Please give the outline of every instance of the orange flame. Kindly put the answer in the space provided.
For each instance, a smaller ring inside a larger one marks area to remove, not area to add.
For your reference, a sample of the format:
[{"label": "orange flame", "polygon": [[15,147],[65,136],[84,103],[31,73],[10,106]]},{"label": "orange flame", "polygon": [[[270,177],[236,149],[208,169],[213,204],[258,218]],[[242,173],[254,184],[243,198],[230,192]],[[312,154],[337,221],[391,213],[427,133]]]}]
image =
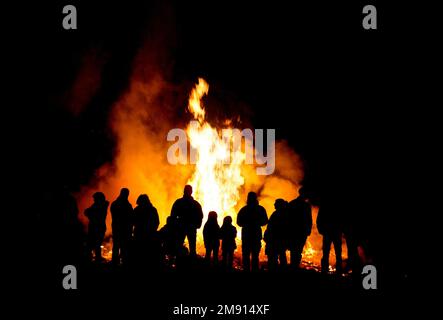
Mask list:
[{"label": "orange flame", "polygon": [[245,157],[244,153],[240,150],[232,150],[231,146],[230,139],[222,139],[218,130],[212,127],[209,123],[205,121],[205,111],[201,103],[202,96],[207,94],[209,87],[205,80],[200,78],[198,83],[191,93],[189,100],[189,109],[197,120],[190,123],[187,128],[187,132],[191,147],[196,150],[196,163],[194,172],[187,183],[193,186],[195,199],[202,204],[204,214],[205,218],[210,211],[214,211],[218,212],[219,224],[224,216],[228,215],[235,216],[235,208],[240,199],[240,194],[239,189],[244,183],[244,178],[241,171],[241,166]]},{"label": "orange flame", "polygon": [[[209,92],[209,85],[201,78],[190,95],[188,109],[193,115],[195,120],[190,122],[186,129],[189,141],[197,156],[195,165],[170,165],[166,158],[169,145],[165,138],[168,130],[177,126],[173,117],[174,113],[171,88],[161,75],[148,68],[136,68],[128,90],[122,98],[114,105],[110,120],[110,124],[116,139],[116,153],[112,163],[107,163],[97,170],[95,177],[89,185],[83,187],[78,195],[81,213],[91,204],[92,194],[96,191],[103,191],[107,198],[112,201],[116,198],[121,187],[130,188],[130,201],[134,204],[138,194],[147,193],[160,215],[160,226],[165,223],[173,202],[182,195],[183,187],[186,183],[193,185],[195,198],[202,204],[205,216],[212,210],[218,212],[220,224],[224,215],[231,215],[235,224],[237,213],[246,200],[246,196],[249,191],[258,191],[260,203],[265,207],[269,217],[274,210],[273,204],[277,198],[292,200],[298,195],[299,184],[303,177],[303,166],[299,156],[283,141],[277,141],[275,147],[276,160],[275,173],[269,176],[260,176],[256,174],[255,166],[244,164],[245,153],[240,150],[233,150],[229,140],[231,121],[227,120],[225,124],[229,126],[225,132],[220,132],[206,121],[206,112],[200,100]],[[304,253],[304,258],[319,264],[321,244],[321,236],[313,234],[310,238]],[[199,254],[204,254],[201,228],[198,232],[199,241],[197,250]],[[111,233],[111,218],[108,213],[107,224],[107,232],[108,240]],[[88,220],[81,214],[82,221],[86,224]],[[110,252],[109,242],[103,245]],[[261,260],[266,260],[262,249]],[[310,245],[314,248],[312,252]]]}]

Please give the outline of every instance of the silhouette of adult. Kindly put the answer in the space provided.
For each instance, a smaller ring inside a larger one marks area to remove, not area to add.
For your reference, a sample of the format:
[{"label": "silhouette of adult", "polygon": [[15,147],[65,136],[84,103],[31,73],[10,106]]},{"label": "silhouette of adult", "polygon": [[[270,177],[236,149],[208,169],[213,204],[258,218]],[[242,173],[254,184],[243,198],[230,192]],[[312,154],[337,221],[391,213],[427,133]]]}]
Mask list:
[{"label": "silhouette of adult", "polygon": [[41,248],[48,248],[45,253],[48,259],[55,259],[56,263],[62,266],[69,264],[76,264],[80,262],[84,256],[84,244],[86,236],[83,231],[83,227],[78,217],[79,212],[76,199],[69,191],[67,187],[55,191],[48,200],[47,214],[42,215],[43,231],[39,235],[44,243]]},{"label": "silhouette of adult", "polygon": [[316,223],[318,231],[323,237],[322,247],[323,255],[321,261],[321,269],[322,273],[327,273],[329,269],[329,257],[331,245],[333,243],[336,257],[336,272],[341,274],[342,268],[342,237],[343,229],[341,212],[333,207],[330,203],[323,201],[320,205]]},{"label": "silhouette of adult", "polygon": [[233,266],[233,258],[234,252],[237,246],[235,241],[237,234],[236,228],[232,224],[232,217],[228,216],[224,218],[223,223],[220,229],[220,237],[222,241],[222,264],[225,269],[231,270]]},{"label": "silhouette of adult", "polygon": [[152,204],[149,198],[146,194],[141,194],[137,199],[136,203],[137,205],[134,211],[133,217],[134,231],[134,248],[135,250],[133,256],[135,256],[139,264],[144,264],[145,262],[149,262],[150,266],[153,267],[159,266],[160,260],[160,245],[157,232],[159,224],[159,216],[156,208]]},{"label": "silhouette of adult", "polygon": [[259,268],[259,255],[261,247],[262,233],[261,227],[268,223],[268,217],[265,208],[260,205],[257,199],[257,194],[254,192],[248,192],[247,203],[239,212],[237,216],[237,225],[242,227],[242,255],[243,269],[246,271],[257,271]]},{"label": "silhouette of adult", "polygon": [[274,204],[275,210],[270,217],[267,228],[264,234],[264,239],[266,243],[266,247],[265,252],[268,257],[268,264],[269,270],[274,270],[278,267],[279,263],[283,267],[287,265],[286,252],[286,231],[287,207],[288,203],[283,199],[277,199]]},{"label": "silhouette of adult", "polygon": [[151,241],[155,238],[156,234],[159,224],[159,216],[156,208],[152,204],[149,198],[146,194],[141,194],[138,198],[136,202],[137,206],[134,210],[133,218],[134,226],[134,240],[139,243],[142,242]]},{"label": "silhouette of adult", "polygon": [[350,206],[344,207],[342,205],[341,210],[342,214],[340,215],[342,218],[342,229],[344,237],[346,241],[348,261],[347,266],[347,270],[351,269],[354,276],[359,276],[361,272],[362,263],[358,252],[358,248],[360,245],[363,249],[365,247],[365,243],[364,238],[365,234],[362,227],[363,222],[358,219],[365,215],[356,215],[353,210],[354,206]]},{"label": "silhouette of adult", "polygon": [[299,195],[300,196],[288,203],[287,228],[286,234],[287,236],[287,247],[290,252],[290,262],[292,268],[299,268],[302,258],[302,252],[308,236],[310,235],[312,227],[312,218],[311,207],[307,200],[304,188],[299,188]]},{"label": "silhouette of adult", "polygon": [[112,219],[112,234],[113,238],[112,261],[114,264],[118,264],[122,259],[122,262],[126,262],[128,257],[128,248],[130,239],[132,235],[132,226],[131,221],[133,212],[133,208],[128,200],[129,194],[129,190],[126,188],[122,188],[119,195],[116,200],[112,203],[110,208]]},{"label": "silhouette of adult", "polygon": [[103,260],[101,252],[101,246],[103,242],[106,230],[106,219],[109,203],[102,192],[97,192],[93,194],[93,203],[90,207],[85,210],[85,216],[89,219],[87,245],[88,243],[88,252],[89,256],[94,250],[95,254],[95,261],[99,262]]},{"label": "silhouette of adult", "polygon": [[180,246],[184,241],[187,236],[189,244],[189,249],[191,257],[196,255],[196,234],[197,230],[201,227],[203,216],[202,208],[200,204],[192,197],[192,186],[186,185],[184,189],[184,194],[182,198],[176,200],[172,206],[171,215],[176,220],[180,235]]},{"label": "silhouette of adult", "polygon": [[203,231],[204,242],[206,253],[205,259],[209,262],[212,254],[213,256],[213,261],[214,265],[218,265],[218,255],[220,244],[220,228],[218,224],[217,217],[217,213],[214,211],[209,212],[207,221],[204,226]]}]

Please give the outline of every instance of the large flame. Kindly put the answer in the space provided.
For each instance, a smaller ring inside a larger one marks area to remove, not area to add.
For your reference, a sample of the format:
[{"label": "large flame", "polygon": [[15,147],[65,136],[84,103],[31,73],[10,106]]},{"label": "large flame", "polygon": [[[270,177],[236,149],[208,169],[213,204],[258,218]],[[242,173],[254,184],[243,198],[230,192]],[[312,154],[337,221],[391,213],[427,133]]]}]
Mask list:
[{"label": "large flame", "polygon": [[[166,158],[169,145],[165,137],[168,131],[178,125],[174,117],[176,101],[170,100],[174,95],[172,87],[157,73],[148,68],[137,68],[133,76],[127,93],[114,105],[110,120],[110,126],[116,138],[116,152],[113,162],[104,165],[98,169],[94,178],[89,185],[83,187],[78,195],[81,212],[92,203],[92,194],[96,191],[104,192],[108,200],[113,201],[117,196],[121,187],[130,188],[130,200],[133,205],[139,194],[146,193],[157,208],[160,216],[160,225],[164,225],[174,200],[182,196],[184,184],[191,184],[194,189],[194,197],[202,204],[205,218],[210,210],[218,213],[220,223],[224,216],[231,215],[235,224],[237,212],[246,203],[246,196],[249,191],[256,191],[259,195],[260,204],[264,206],[269,217],[274,210],[273,204],[278,197],[290,201],[298,196],[299,183],[303,180],[302,162],[297,154],[283,141],[277,141],[275,146],[276,162],[275,173],[269,176],[258,176],[254,165],[244,165],[245,153],[241,150],[233,150],[231,142],[223,138],[222,132],[207,122],[205,110],[201,102],[204,95],[208,93],[209,85],[201,78],[189,96],[188,109],[195,119],[189,123],[186,129],[189,141],[196,154],[196,163],[185,165],[170,165]],[[305,248],[303,259],[310,265],[319,266],[321,256],[321,237],[314,226]],[[104,253],[110,256],[111,236],[111,218],[108,214],[107,223],[107,241],[104,245]],[[204,254],[201,228],[198,232],[198,242],[197,253]],[[263,249],[260,256],[261,261],[266,262]],[[236,250],[236,262],[240,255],[240,249]],[[87,224],[87,220],[82,214],[83,223]],[[142,64],[146,63],[146,59],[142,59]],[[317,213],[314,209],[314,221]]]},{"label": "large flame", "polygon": [[230,139],[223,139],[219,131],[211,126],[205,119],[205,111],[201,103],[202,96],[207,94],[209,87],[205,80],[200,78],[198,83],[192,91],[190,95],[188,109],[194,116],[197,121],[192,121],[187,128],[187,132],[191,147],[195,149],[196,153],[196,158],[195,171],[187,183],[193,186],[195,199],[202,204],[204,214],[205,218],[210,211],[216,211],[220,222],[223,216],[229,215],[233,216],[236,212],[235,208],[240,199],[240,188],[244,183],[244,178],[241,171],[241,166],[245,158],[245,154],[240,150],[233,150]]},{"label": "large flame", "polygon": [[[202,204],[205,219],[210,211],[217,211],[219,224],[224,216],[231,215],[235,219],[239,208],[240,192],[245,183],[245,179],[252,180],[259,178],[255,173],[244,166],[245,154],[243,150],[233,150],[229,130],[224,129],[224,136],[220,131],[210,125],[205,118],[205,110],[201,100],[209,91],[209,85],[204,79],[199,78],[198,82],[191,92],[189,99],[188,109],[197,121],[191,121],[187,128],[187,132],[191,145],[196,151],[197,159],[192,177],[187,182],[193,186],[195,199]],[[303,263],[305,267],[318,269],[321,262],[322,238],[316,227],[317,207],[313,207],[313,228],[303,251]],[[282,181],[281,179],[267,177],[265,185],[269,188],[275,188],[269,192],[281,193],[268,198],[266,193],[268,190],[264,189],[262,193],[262,204],[266,207],[269,216],[273,211],[273,202],[276,198],[281,197],[290,200],[298,196],[298,190],[294,190],[294,184]],[[200,235],[199,252],[204,253]],[[333,266],[334,249],[332,247],[330,259]],[[261,261],[267,260],[262,249],[261,254]],[[343,257],[347,257],[346,246],[343,246]],[[335,269],[331,267],[331,271]]]}]

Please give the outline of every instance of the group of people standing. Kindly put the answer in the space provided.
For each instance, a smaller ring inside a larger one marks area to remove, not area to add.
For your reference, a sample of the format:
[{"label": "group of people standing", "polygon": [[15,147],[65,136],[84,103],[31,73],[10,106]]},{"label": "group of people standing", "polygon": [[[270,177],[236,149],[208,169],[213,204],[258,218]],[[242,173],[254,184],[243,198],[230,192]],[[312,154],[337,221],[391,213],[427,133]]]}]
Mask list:
[{"label": "group of people standing", "polygon": [[[110,208],[112,220],[112,236],[113,240],[112,255],[112,261],[115,265],[127,260],[131,250],[131,240],[133,240],[134,248],[135,252],[142,250],[152,250],[157,239],[157,231],[159,224],[159,218],[157,210],[152,204],[148,196],[144,193],[138,197],[136,202],[137,206],[134,208],[128,199],[130,191],[126,188],[122,188],[119,195],[116,200],[112,203]],[[105,236],[106,228],[106,219],[109,203],[102,192],[96,192],[93,196],[93,204],[84,211],[89,220],[88,233],[88,246],[89,254],[95,252],[95,261],[103,261],[101,247]]]},{"label": "group of people standing", "polygon": [[266,253],[268,257],[269,265],[269,269],[273,270],[280,266],[287,266],[286,251],[290,252],[290,265],[297,268],[300,264],[302,259],[302,253],[307,239],[311,232],[312,226],[312,221],[311,206],[307,201],[303,187],[299,191],[299,197],[289,202],[282,199],[277,199],[274,204],[275,210],[270,217],[268,225],[264,235],[264,239],[266,243]]},{"label": "group of people standing", "polygon": [[[175,259],[185,255],[191,257],[196,257],[197,230],[202,227],[203,217],[202,207],[192,196],[192,187],[186,184],[182,198],[175,200],[165,226],[159,230],[159,215],[146,194],[139,195],[134,209],[128,199],[130,191],[126,188],[121,189],[120,194],[110,207],[112,222],[112,236],[113,240],[112,263],[116,264],[125,263],[133,257],[161,260],[161,256]],[[238,212],[236,223],[241,229],[241,245],[243,270],[256,272],[259,268],[259,256],[262,240],[266,243],[265,252],[268,258],[268,269],[273,270],[287,266],[286,251],[290,252],[290,266],[297,268],[301,263],[303,249],[312,227],[311,207],[302,187],[299,191],[299,197],[289,202],[279,198],[274,203],[275,210],[269,218],[264,207],[259,204],[256,192],[249,192],[246,205]],[[206,252],[205,259],[215,265],[219,265],[219,252],[221,243],[222,267],[232,269],[237,235],[237,230],[230,216],[224,217],[222,226],[219,226],[216,211],[211,211],[203,228],[203,236]],[[106,233],[106,219],[109,203],[102,192],[96,192],[93,196],[93,204],[84,211],[89,220],[88,237],[88,248],[90,256],[94,252],[96,261],[102,261],[101,247]],[[337,272],[341,268],[341,235],[329,231],[334,229],[333,222],[322,215],[320,210],[317,222],[319,232],[323,234],[323,249],[322,270],[328,271],[330,245],[334,244],[337,257]],[[186,237],[188,241],[189,255],[183,245]],[[262,228],[267,225],[263,237]]]}]

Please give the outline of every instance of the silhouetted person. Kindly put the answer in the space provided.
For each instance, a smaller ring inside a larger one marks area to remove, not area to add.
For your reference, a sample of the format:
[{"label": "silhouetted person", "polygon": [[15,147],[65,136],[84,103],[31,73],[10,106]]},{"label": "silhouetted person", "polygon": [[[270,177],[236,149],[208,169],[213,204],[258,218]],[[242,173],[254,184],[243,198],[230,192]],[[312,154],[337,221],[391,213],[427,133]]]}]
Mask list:
[{"label": "silhouetted person", "polygon": [[186,185],[184,189],[184,194],[182,198],[176,200],[172,207],[171,214],[172,217],[177,220],[177,224],[179,229],[180,237],[180,244],[184,244],[183,243],[186,237],[187,237],[189,244],[189,249],[191,257],[196,255],[196,234],[197,230],[201,227],[203,216],[202,208],[200,204],[192,197],[192,186]]},{"label": "silhouetted person", "polygon": [[292,268],[298,268],[301,262],[303,249],[307,239],[311,232],[312,226],[312,218],[311,207],[308,202],[303,188],[300,188],[299,193],[299,197],[293,200],[288,204],[287,227],[287,246],[290,252],[290,263]]},{"label": "silhouetted person", "polygon": [[282,199],[277,199],[274,204],[275,210],[272,214],[269,219],[268,225],[264,235],[264,239],[266,243],[266,247],[265,252],[268,257],[268,264],[269,270],[274,270],[278,267],[279,263],[283,267],[287,265],[286,252],[286,232],[287,228],[286,224],[287,214],[287,202]]},{"label": "silhouetted person", "polygon": [[134,210],[133,216],[134,230],[134,234],[135,254],[138,258],[139,262],[150,261],[152,266],[156,265],[160,260],[160,245],[158,241],[157,231],[159,224],[159,218],[157,210],[152,204],[149,198],[146,194],[141,194],[136,201],[137,206]]},{"label": "silhouetted person", "polygon": [[[75,197],[66,188],[53,192],[47,200],[47,212],[42,213],[42,229],[38,235],[44,242],[41,247],[41,254],[47,254],[46,259],[54,260],[58,265],[63,266],[69,264],[78,264],[84,256],[84,244],[86,236],[83,231],[83,227],[78,216],[79,211]],[[44,249],[48,249],[46,252]]]},{"label": "silhouetted person", "polygon": [[171,265],[176,261],[174,260],[178,254],[182,245],[180,241],[181,236],[179,236],[179,232],[177,224],[177,220],[168,215],[166,223],[159,231],[159,235],[161,240],[161,244],[163,253],[167,258]]},{"label": "silhouetted person", "polygon": [[123,262],[127,261],[129,241],[131,237],[132,229],[131,221],[133,212],[133,208],[129,201],[128,202],[129,190],[126,188],[122,188],[119,195],[115,201],[111,204],[112,228],[113,243],[112,256],[112,262],[117,265],[120,261],[121,258]]},{"label": "silhouetted person", "polygon": [[228,216],[224,218],[223,223],[220,229],[220,237],[222,241],[222,263],[223,267],[228,269],[228,270],[232,269],[233,265],[233,260],[234,252],[237,246],[235,241],[237,234],[236,228],[232,224],[232,217]]},{"label": "silhouetted person", "polygon": [[159,216],[156,208],[152,204],[149,198],[146,194],[143,194],[138,197],[137,202],[136,201],[137,206],[134,210],[133,218],[134,226],[134,240],[137,242],[141,242],[152,241],[153,237],[154,239],[159,225]]},{"label": "silhouetted person", "polygon": [[355,275],[359,276],[361,273],[362,263],[359,255],[358,248],[360,246],[363,248],[365,248],[364,234],[362,226],[362,221],[359,221],[359,217],[364,216],[363,214],[357,215],[355,213],[352,206],[341,207],[342,213],[341,215],[342,219],[342,229],[344,237],[346,241],[348,259],[347,268],[352,270],[355,277]]},{"label": "silhouetted person", "polygon": [[268,220],[267,214],[265,208],[260,205],[257,199],[257,196],[255,192],[249,192],[247,199],[247,205],[240,210],[237,216],[237,225],[242,227],[242,257],[243,267],[245,271],[257,271],[259,268],[259,255],[261,247],[262,233],[261,227],[267,224]]},{"label": "silhouetted person", "polygon": [[336,257],[336,272],[341,274],[342,268],[342,232],[343,230],[341,213],[331,207],[326,203],[322,203],[319,209],[316,223],[318,231],[323,237],[322,247],[323,255],[321,261],[321,269],[322,273],[327,273],[329,269],[329,257],[331,246],[333,243]]},{"label": "silhouetted person", "polygon": [[205,259],[209,262],[212,254],[213,256],[213,261],[214,265],[218,265],[218,255],[220,243],[220,228],[218,224],[217,217],[217,213],[214,211],[209,212],[207,221],[204,226],[203,231],[204,243],[206,251]]},{"label": "silhouetted person", "polygon": [[89,219],[88,232],[88,254],[91,254],[92,249],[95,253],[95,261],[102,261],[103,259],[101,252],[101,246],[103,242],[106,230],[106,219],[109,202],[105,199],[105,195],[101,192],[96,192],[93,196],[94,203],[90,207],[85,210],[85,216]]}]

